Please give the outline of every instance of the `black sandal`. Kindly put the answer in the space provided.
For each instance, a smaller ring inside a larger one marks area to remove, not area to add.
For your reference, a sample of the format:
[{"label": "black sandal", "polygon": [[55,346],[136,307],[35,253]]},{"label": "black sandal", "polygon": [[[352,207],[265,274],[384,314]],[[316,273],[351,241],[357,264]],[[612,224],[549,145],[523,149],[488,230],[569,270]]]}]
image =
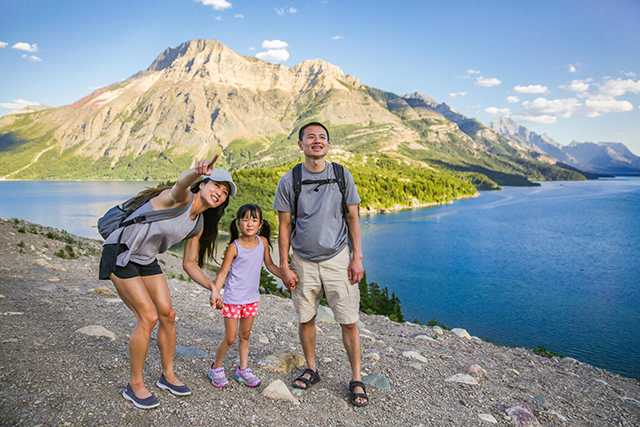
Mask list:
[{"label": "black sandal", "polygon": [[[350,381],[349,385],[350,399],[351,404],[355,406],[362,407],[368,405],[369,401],[369,398],[366,392],[363,382],[359,381]],[[358,386],[363,388],[363,393],[355,393],[354,390]],[[358,398],[365,398],[367,402],[360,403],[355,400]]]},{"label": "black sandal", "polygon": [[[314,384],[320,381],[320,377],[317,371],[318,370],[314,371],[309,368],[304,370],[302,374],[293,381],[293,387],[305,390],[310,388]],[[295,382],[299,381],[304,382],[305,386],[301,386]],[[311,378],[305,378],[304,375],[309,374]]]}]

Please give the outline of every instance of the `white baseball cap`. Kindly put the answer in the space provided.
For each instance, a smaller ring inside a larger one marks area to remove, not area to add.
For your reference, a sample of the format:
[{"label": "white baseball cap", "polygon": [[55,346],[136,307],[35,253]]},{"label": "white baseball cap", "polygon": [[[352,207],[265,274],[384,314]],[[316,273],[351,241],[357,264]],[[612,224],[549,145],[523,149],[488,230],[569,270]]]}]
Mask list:
[{"label": "white baseball cap", "polygon": [[227,182],[230,187],[230,191],[229,196],[235,196],[237,191],[236,186],[234,182],[230,173],[224,170],[220,169],[213,169],[207,174],[203,177],[203,181],[206,180],[210,180],[218,182]]}]

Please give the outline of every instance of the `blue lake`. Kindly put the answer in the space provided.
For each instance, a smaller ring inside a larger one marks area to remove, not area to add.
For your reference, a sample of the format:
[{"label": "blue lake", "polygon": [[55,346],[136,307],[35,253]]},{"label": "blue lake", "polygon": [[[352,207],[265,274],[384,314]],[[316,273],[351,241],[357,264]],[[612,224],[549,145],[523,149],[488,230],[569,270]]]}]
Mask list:
[{"label": "blue lake", "polygon": [[605,180],[578,182],[551,182],[535,188],[507,188],[503,191],[482,193],[478,198],[458,201],[451,205],[361,218],[367,280],[387,287],[399,296],[406,320],[412,321],[417,317],[424,323],[434,318],[448,326],[465,328],[472,334],[495,343],[535,348],[542,344],[548,350],[629,376],[640,377],[640,178],[617,178]]},{"label": "blue lake", "polygon": [[[495,343],[535,348],[542,344],[549,350],[628,376],[640,378],[640,193],[640,178],[618,178],[583,182],[550,182],[534,188],[507,188],[503,191],[482,193],[477,198],[458,201],[454,204],[382,215],[361,216],[365,268],[368,280],[387,287],[400,297],[406,321],[420,320],[424,323],[434,318],[448,326],[465,328],[472,334]],[[155,182],[132,182],[0,181],[0,217],[21,219],[65,230],[73,234],[97,239],[96,220],[110,207]]]}]

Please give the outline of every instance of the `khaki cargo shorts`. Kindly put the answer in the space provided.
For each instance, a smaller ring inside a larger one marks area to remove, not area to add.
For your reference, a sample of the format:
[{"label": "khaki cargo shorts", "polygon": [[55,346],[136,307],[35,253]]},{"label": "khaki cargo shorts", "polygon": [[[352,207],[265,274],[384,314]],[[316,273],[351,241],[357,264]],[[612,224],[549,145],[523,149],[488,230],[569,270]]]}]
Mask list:
[{"label": "khaki cargo shorts", "polygon": [[318,262],[309,261],[301,257],[294,251],[291,262],[291,268],[298,277],[299,281],[292,293],[292,299],[300,323],[308,323],[317,313],[317,308],[324,291],[328,303],[334,314],[335,320],[340,324],[351,324],[359,321],[359,310],[360,296],[358,284],[351,284],[348,277],[348,270],[351,259],[349,248],[347,245],[339,254],[329,260]]}]

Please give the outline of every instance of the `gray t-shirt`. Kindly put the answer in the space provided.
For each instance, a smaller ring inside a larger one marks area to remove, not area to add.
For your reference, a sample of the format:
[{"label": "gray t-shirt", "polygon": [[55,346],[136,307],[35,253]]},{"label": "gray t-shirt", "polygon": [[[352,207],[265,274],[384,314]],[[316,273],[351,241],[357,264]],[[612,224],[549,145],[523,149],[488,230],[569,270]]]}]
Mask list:
[{"label": "gray t-shirt", "polygon": [[[348,228],[342,210],[342,196],[337,183],[332,183],[318,186],[317,184],[303,185],[299,196],[297,213],[298,219],[291,237],[291,246],[302,258],[316,262],[325,261],[337,255],[348,243]],[[293,213],[294,196],[292,171],[288,171],[279,181],[273,205],[274,209],[282,212]],[[347,207],[361,202],[351,173],[345,169],[345,186]],[[332,163],[327,162],[324,170],[317,173],[310,172],[302,165],[302,180],[321,180],[335,178]]]}]

